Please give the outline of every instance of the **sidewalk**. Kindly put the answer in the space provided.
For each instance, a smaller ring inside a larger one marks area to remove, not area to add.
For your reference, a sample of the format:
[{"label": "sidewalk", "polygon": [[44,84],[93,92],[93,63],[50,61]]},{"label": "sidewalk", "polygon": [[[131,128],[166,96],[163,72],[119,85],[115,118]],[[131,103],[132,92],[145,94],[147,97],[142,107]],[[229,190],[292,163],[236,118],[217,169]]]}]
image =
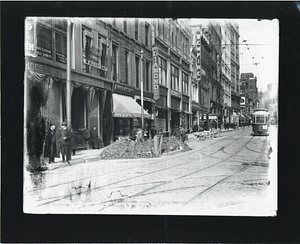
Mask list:
[{"label": "sidewalk", "polygon": [[[76,151],[75,156],[72,155],[71,158],[70,162],[71,166],[82,163],[86,163],[96,161],[100,159],[100,153],[102,152],[104,148],[100,148],[102,149],[91,149]],[[54,164],[49,164],[48,167],[49,170],[56,169],[56,168],[69,167],[70,165],[66,163],[63,163],[61,157],[58,159],[57,157]]]}]

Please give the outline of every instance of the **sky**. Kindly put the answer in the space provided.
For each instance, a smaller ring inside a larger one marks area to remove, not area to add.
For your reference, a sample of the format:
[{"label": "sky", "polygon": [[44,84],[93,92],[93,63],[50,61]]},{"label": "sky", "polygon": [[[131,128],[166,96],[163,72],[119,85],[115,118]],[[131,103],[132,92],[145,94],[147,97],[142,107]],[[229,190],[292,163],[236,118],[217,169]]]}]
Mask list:
[{"label": "sky", "polygon": [[[273,20],[262,20],[258,21],[257,19],[227,19],[228,22],[236,23],[239,25],[240,41],[239,40],[240,48],[240,73],[253,73],[257,78],[258,91],[266,91],[268,84],[273,83],[273,92],[277,90],[278,83],[279,63],[279,21],[275,19]],[[197,18],[190,21],[194,24],[198,22]],[[200,18],[199,22],[204,22]],[[253,64],[257,62],[257,66]]]}]

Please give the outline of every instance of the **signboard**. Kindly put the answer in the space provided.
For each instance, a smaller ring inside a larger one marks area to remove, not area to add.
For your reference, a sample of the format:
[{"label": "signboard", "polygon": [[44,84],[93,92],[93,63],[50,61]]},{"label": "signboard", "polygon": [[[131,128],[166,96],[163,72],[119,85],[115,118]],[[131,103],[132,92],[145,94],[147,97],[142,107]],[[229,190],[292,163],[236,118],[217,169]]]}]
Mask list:
[{"label": "signboard", "polygon": [[41,25],[37,24],[36,26],[37,40],[37,52],[38,56],[39,56],[52,60],[53,57],[52,52],[52,41],[53,39],[52,34],[52,30],[45,27]]},{"label": "signboard", "polygon": [[67,62],[67,36],[61,34],[57,32],[55,33],[56,47],[56,61],[62,63],[66,64]]},{"label": "signboard", "polygon": [[197,80],[200,81],[201,79],[201,41],[202,31],[200,30],[196,32],[196,58],[197,74]]},{"label": "signboard", "polygon": [[36,49],[36,44],[35,31],[35,27],[34,23],[33,18],[26,18],[25,25],[25,56],[30,56],[35,57],[37,56]]},{"label": "signboard", "polygon": [[171,95],[176,97],[181,98],[181,93],[177,91],[173,90],[171,90]]},{"label": "signboard", "polygon": [[241,105],[245,105],[245,97],[241,97],[240,104]]},{"label": "signboard", "polygon": [[119,83],[115,83],[113,87],[114,92],[115,91],[118,90],[116,91],[121,91],[126,93],[130,93],[132,96],[132,94],[134,91],[134,89],[130,87],[125,86]]},{"label": "signboard", "polygon": [[153,47],[152,52],[153,50],[153,73],[152,71],[153,79],[153,96],[154,100],[158,100],[160,96],[159,88],[160,90],[159,83],[159,74],[158,57],[158,49],[157,47]]}]

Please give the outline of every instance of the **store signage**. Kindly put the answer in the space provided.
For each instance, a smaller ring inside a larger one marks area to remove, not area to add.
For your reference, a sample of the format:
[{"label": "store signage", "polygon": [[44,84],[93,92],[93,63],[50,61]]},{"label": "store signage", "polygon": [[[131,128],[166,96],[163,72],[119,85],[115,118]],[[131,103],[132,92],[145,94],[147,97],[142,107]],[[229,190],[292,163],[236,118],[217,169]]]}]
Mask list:
[{"label": "store signage", "polygon": [[245,97],[241,97],[240,104],[241,105],[245,105]]},{"label": "store signage", "polygon": [[36,49],[36,44],[35,31],[35,27],[34,23],[33,18],[26,18],[25,25],[25,56],[30,56],[35,57],[37,56]]},{"label": "store signage", "polygon": [[51,60],[53,59],[52,52],[53,47],[52,46],[52,30],[43,26],[39,24],[37,24],[36,27],[37,45],[37,55]]},{"label": "store signage", "polygon": [[[101,64],[100,49],[94,46],[91,46],[89,50],[83,49],[83,63],[85,64],[93,67],[99,69],[106,71],[107,71],[107,67],[102,65]],[[85,54],[89,53],[88,54],[88,55]]]},{"label": "store signage", "polygon": [[52,75],[59,78],[66,78],[66,71],[58,68],[42,64],[34,62],[27,61],[25,64],[25,69],[28,70],[32,71],[37,73],[46,74]]},{"label": "store signage", "polygon": [[196,58],[197,74],[197,80],[200,81],[201,79],[201,41],[202,31],[200,30],[196,32],[196,54],[197,58]]},{"label": "store signage", "polygon": [[121,91],[128,93],[133,93],[134,91],[134,89],[129,87],[125,86],[124,85],[115,83],[113,87],[114,91],[116,90]]},{"label": "store signage", "polygon": [[152,74],[153,80],[153,96],[154,100],[158,100],[160,96],[160,95],[159,88],[160,90],[159,83],[159,72],[158,59],[159,55],[158,53],[158,49],[157,47],[153,47],[152,52],[153,50],[153,70]]}]

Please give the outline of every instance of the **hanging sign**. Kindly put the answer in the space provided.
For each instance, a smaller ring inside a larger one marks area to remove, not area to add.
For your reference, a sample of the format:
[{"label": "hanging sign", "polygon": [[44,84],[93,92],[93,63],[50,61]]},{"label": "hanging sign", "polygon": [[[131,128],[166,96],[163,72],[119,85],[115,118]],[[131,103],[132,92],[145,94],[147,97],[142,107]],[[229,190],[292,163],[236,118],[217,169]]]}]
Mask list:
[{"label": "hanging sign", "polygon": [[201,79],[201,41],[202,31],[200,30],[196,32],[196,51],[197,59],[196,57],[197,73],[197,80],[200,81]]},{"label": "hanging sign", "polygon": [[160,96],[159,89],[160,89],[159,84],[159,74],[158,57],[158,49],[157,47],[153,47],[152,52],[153,50],[153,70],[152,74],[153,80],[153,96],[154,100],[158,100]]}]

